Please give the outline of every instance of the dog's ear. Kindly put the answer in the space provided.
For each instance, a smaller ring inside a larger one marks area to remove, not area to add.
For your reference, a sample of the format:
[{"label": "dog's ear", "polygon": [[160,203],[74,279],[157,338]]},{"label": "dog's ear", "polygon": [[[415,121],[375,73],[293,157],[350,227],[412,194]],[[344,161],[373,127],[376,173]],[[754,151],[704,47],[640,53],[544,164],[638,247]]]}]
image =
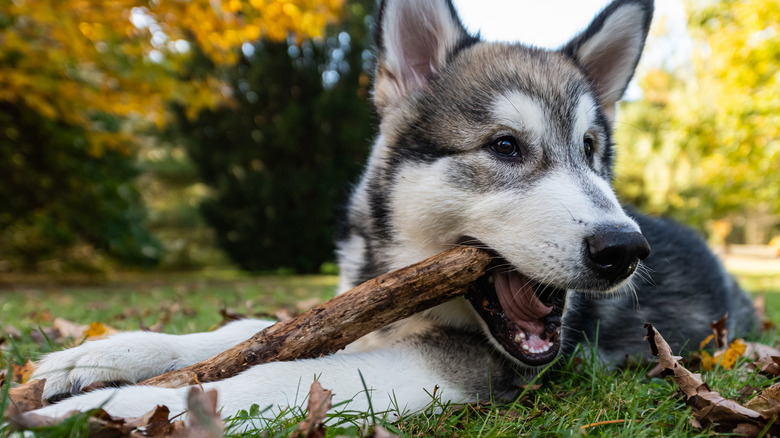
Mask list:
[{"label": "dog's ear", "polygon": [[600,101],[608,117],[614,121],[615,105],[623,95],[633,74],[640,57],[648,32],[653,12],[653,0],[616,0],[598,15],[592,22],[587,29],[563,47],[562,51],[576,61],[587,74]]},{"label": "dog's ear", "polygon": [[388,106],[408,96],[411,92],[424,86],[427,80],[443,68],[450,54],[477,39],[469,35],[460,21],[450,0],[382,0],[379,7],[375,36],[378,60],[374,90],[374,101],[380,113]]}]

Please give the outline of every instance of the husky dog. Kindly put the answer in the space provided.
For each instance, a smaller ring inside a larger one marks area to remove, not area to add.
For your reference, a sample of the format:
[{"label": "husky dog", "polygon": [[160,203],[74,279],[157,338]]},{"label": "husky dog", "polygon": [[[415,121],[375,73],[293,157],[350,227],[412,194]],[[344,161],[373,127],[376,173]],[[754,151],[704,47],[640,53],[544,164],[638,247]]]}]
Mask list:
[{"label": "husky dog", "polygon": [[[556,52],[515,44],[484,42],[464,29],[450,0],[385,0],[380,3],[376,33],[377,63],[373,96],[380,119],[379,133],[363,175],[349,203],[338,251],[342,292],[373,277],[413,263],[456,245],[477,245],[496,255],[489,274],[474,283],[467,297],[451,301],[371,333],[335,355],[315,359],[258,365],[230,379],[202,385],[218,391],[222,415],[229,416],[252,405],[283,407],[301,402],[314,376],[351,410],[391,408],[410,413],[426,408],[434,391],[444,401],[463,402],[513,397],[522,381],[563,354],[571,353],[578,342],[597,339],[597,351],[606,364],[649,353],[643,338],[643,322],[653,322],[678,352],[708,335],[708,322],[729,313],[729,333],[749,332],[755,321],[750,301],[698,237],[674,223],[625,212],[611,188],[614,149],[612,133],[617,102],[625,91],[642,51],[653,11],[652,0],[616,0],[595,18],[586,30]],[[44,357],[34,377],[46,378],[45,398],[74,393],[95,382],[135,382],[200,361],[250,337],[271,322],[240,320],[213,332],[177,336],[153,333],[124,333]],[[159,403],[183,412],[187,388],[176,389],[132,386],[80,394],[37,411],[50,416],[101,406],[112,415],[139,416]]]}]

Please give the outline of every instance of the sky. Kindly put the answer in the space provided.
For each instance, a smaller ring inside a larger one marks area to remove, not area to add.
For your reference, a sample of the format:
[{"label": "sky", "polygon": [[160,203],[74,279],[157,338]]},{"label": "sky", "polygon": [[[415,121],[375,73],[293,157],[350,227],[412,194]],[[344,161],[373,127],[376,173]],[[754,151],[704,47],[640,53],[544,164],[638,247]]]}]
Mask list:
[{"label": "sky", "polygon": [[[548,48],[558,48],[586,27],[592,20],[611,0],[453,0],[468,31],[474,32],[479,31],[485,40],[518,41]],[[687,17],[681,0],[656,0],[653,26],[639,68],[640,75],[642,70],[650,68],[659,68],[675,69],[689,64],[693,43],[686,29]],[[629,97],[638,97],[635,93],[642,93],[635,85],[629,91]]]}]

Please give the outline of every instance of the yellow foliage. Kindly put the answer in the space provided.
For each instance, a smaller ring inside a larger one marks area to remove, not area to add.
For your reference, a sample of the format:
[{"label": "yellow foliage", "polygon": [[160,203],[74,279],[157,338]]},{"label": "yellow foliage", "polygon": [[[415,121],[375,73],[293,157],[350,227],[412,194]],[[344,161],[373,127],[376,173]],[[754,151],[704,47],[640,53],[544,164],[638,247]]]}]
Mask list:
[{"label": "yellow foliage", "polygon": [[715,221],[735,213],[747,214],[760,210],[780,215],[780,114],[777,110],[780,98],[780,3],[776,0],[732,0],[721,2],[689,2],[689,30],[694,40],[691,64],[675,71],[651,70],[638,79],[645,95],[645,99],[623,105],[616,136],[620,149],[617,187],[624,199],[640,204],[644,210],[662,214],[670,214],[701,227],[714,227]]},{"label": "yellow foliage", "polygon": [[[709,371],[717,367],[729,370],[733,369],[738,359],[745,354],[747,346],[742,339],[735,339],[726,350],[716,352],[714,356],[712,356],[705,351],[700,351],[700,355],[702,359],[702,370]],[[714,337],[711,334],[701,345],[701,349]]]},{"label": "yellow foliage", "polygon": [[92,340],[101,339],[109,336],[118,332],[117,330],[111,327],[106,326],[99,322],[92,322],[83,332],[84,339],[88,340]]},{"label": "yellow foliage", "polygon": [[176,41],[184,40],[196,45],[218,65],[237,61],[237,50],[244,42],[253,42],[262,37],[281,40],[293,35],[299,38],[309,38],[321,34],[326,24],[336,18],[344,0],[190,0],[186,1],[166,0],[151,2],[144,0],[17,0],[0,5],[0,14],[6,24],[0,31],[0,102],[23,106],[46,117],[87,128],[90,151],[99,154],[108,148],[122,147],[123,141],[107,142],[108,137],[127,135],[93,125],[92,114],[101,113],[122,117],[132,116],[159,125],[164,123],[167,104],[172,101],[186,103],[189,113],[196,114],[200,109],[213,107],[226,99],[212,78],[197,80],[182,80],[176,71],[191,53],[177,49]]}]

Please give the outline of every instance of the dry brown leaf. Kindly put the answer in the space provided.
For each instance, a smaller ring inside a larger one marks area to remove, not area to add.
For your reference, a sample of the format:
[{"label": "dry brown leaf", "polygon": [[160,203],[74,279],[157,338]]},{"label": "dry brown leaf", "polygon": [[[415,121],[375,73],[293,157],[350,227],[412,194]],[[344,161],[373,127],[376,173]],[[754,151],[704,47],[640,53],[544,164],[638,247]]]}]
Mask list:
[{"label": "dry brown leaf", "polygon": [[124,419],[124,426],[132,431],[129,436],[132,438],[148,437],[155,438],[168,438],[180,433],[187,428],[184,421],[173,421],[173,419],[169,419],[170,413],[169,409],[165,406],[158,405],[147,413],[139,417],[128,418]]},{"label": "dry brown leaf", "polygon": [[143,331],[153,332],[157,333],[161,333],[164,327],[165,323],[161,320],[151,326],[148,326],[141,321],[140,323],[139,321],[139,329]]},{"label": "dry brown leaf", "polygon": [[780,383],[777,383],[764,390],[746,403],[745,406],[749,408],[757,411],[767,418],[777,417],[780,412]]},{"label": "dry brown leaf", "polygon": [[710,322],[710,326],[713,332],[714,338],[716,342],[716,348],[720,349],[724,348],[728,345],[728,329],[726,329],[726,325],[728,318],[728,312],[719,320]]},{"label": "dry brown leaf", "polygon": [[749,365],[750,368],[756,370],[761,373],[767,375],[771,377],[775,377],[780,376],[780,356],[771,356],[767,357],[762,357],[757,360]]},{"label": "dry brown leaf", "polygon": [[780,350],[771,346],[754,342],[746,342],[747,349],[745,354],[749,357],[755,359],[759,359],[763,357],[780,356]]},{"label": "dry brown leaf", "polygon": [[179,437],[202,438],[218,438],[223,436],[224,430],[224,424],[217,410],[217,390],[212,390],[205,392],[198,387],[192,387],[187,395],[188,419],[188,428],[179,430],[171,436]]},{"label": "dry brown leaf", "polygon": [[47,334],[51,339],[53,341],[62,341],[67,339],[71,339],[75,341],[80,341],[84,339],[84,333],[88,330],[88,326],[79,324],[62,318],[55,318],[52,324],[51,328],[55,330],[58,333],[52,336],[48,333]]},{"label": "dry brown leaf", "polygon": [[10,403],[9,408],[19,414],[42,407],[42,396],[45,383],[45,379],[37,379],[25,384],[9,389],[8,395]]},{"label": "dry brown leaf", "polygon": [[14,370],[13,373],[13,381],[19,383],[26,383],[35,370],[37,365],[28,358],[24,365],[13,365]]},{"label": "dry brown leaf", "polygon": [[307,407],[307,419],[299,423],[298,428],[292,436],[294,438],[323,438],[325,435],[324,421],[328,411],[332,406],[332,394],[330,390],[323,389],[319,382],[315,380],[311,385]]},{"label": "dry brown leaf", "polygon": [[[158,406],[139,417],[127,418],[115,417],[110,415],[101,409],[94,412],[87,420],[89,427],[88,436],[92,438],[108,437],[155,438],[190,437],[199,438],[214,438],[222,436],[222,428],[215,434],[210,433],[206,434],[200,426],[187,427],[184,421],[173,421],[169,419],[170,411],[166,406]],[[73,415],[80,414],[77,410],[56,418],[38,415],[32,412],[21,411],[11,408],[8,414],[8,421],[17,429],[21,430],[59,425]],[[192,410],[198,410],[191,404],[187,405]],[[41,383],[41,393],[43,387]]]},{"label": "dry brown leaf", "polygon": [[674,356],[669,345],[651,324],[644,324],[648,334],[645,339],[649,342],[652,354],[658,356],[662,376],[671,376],[685,395],[686,403],[692,407],[696,422],[706,427],[710,426],[715,427],[718,432],[729,432],[742,423],[762,425],[766,420],[760,413],[739,404],[723,397],[717,392],[710,389],[703,381],[700,374],[693,374],[679,363],[680,357]]}]

